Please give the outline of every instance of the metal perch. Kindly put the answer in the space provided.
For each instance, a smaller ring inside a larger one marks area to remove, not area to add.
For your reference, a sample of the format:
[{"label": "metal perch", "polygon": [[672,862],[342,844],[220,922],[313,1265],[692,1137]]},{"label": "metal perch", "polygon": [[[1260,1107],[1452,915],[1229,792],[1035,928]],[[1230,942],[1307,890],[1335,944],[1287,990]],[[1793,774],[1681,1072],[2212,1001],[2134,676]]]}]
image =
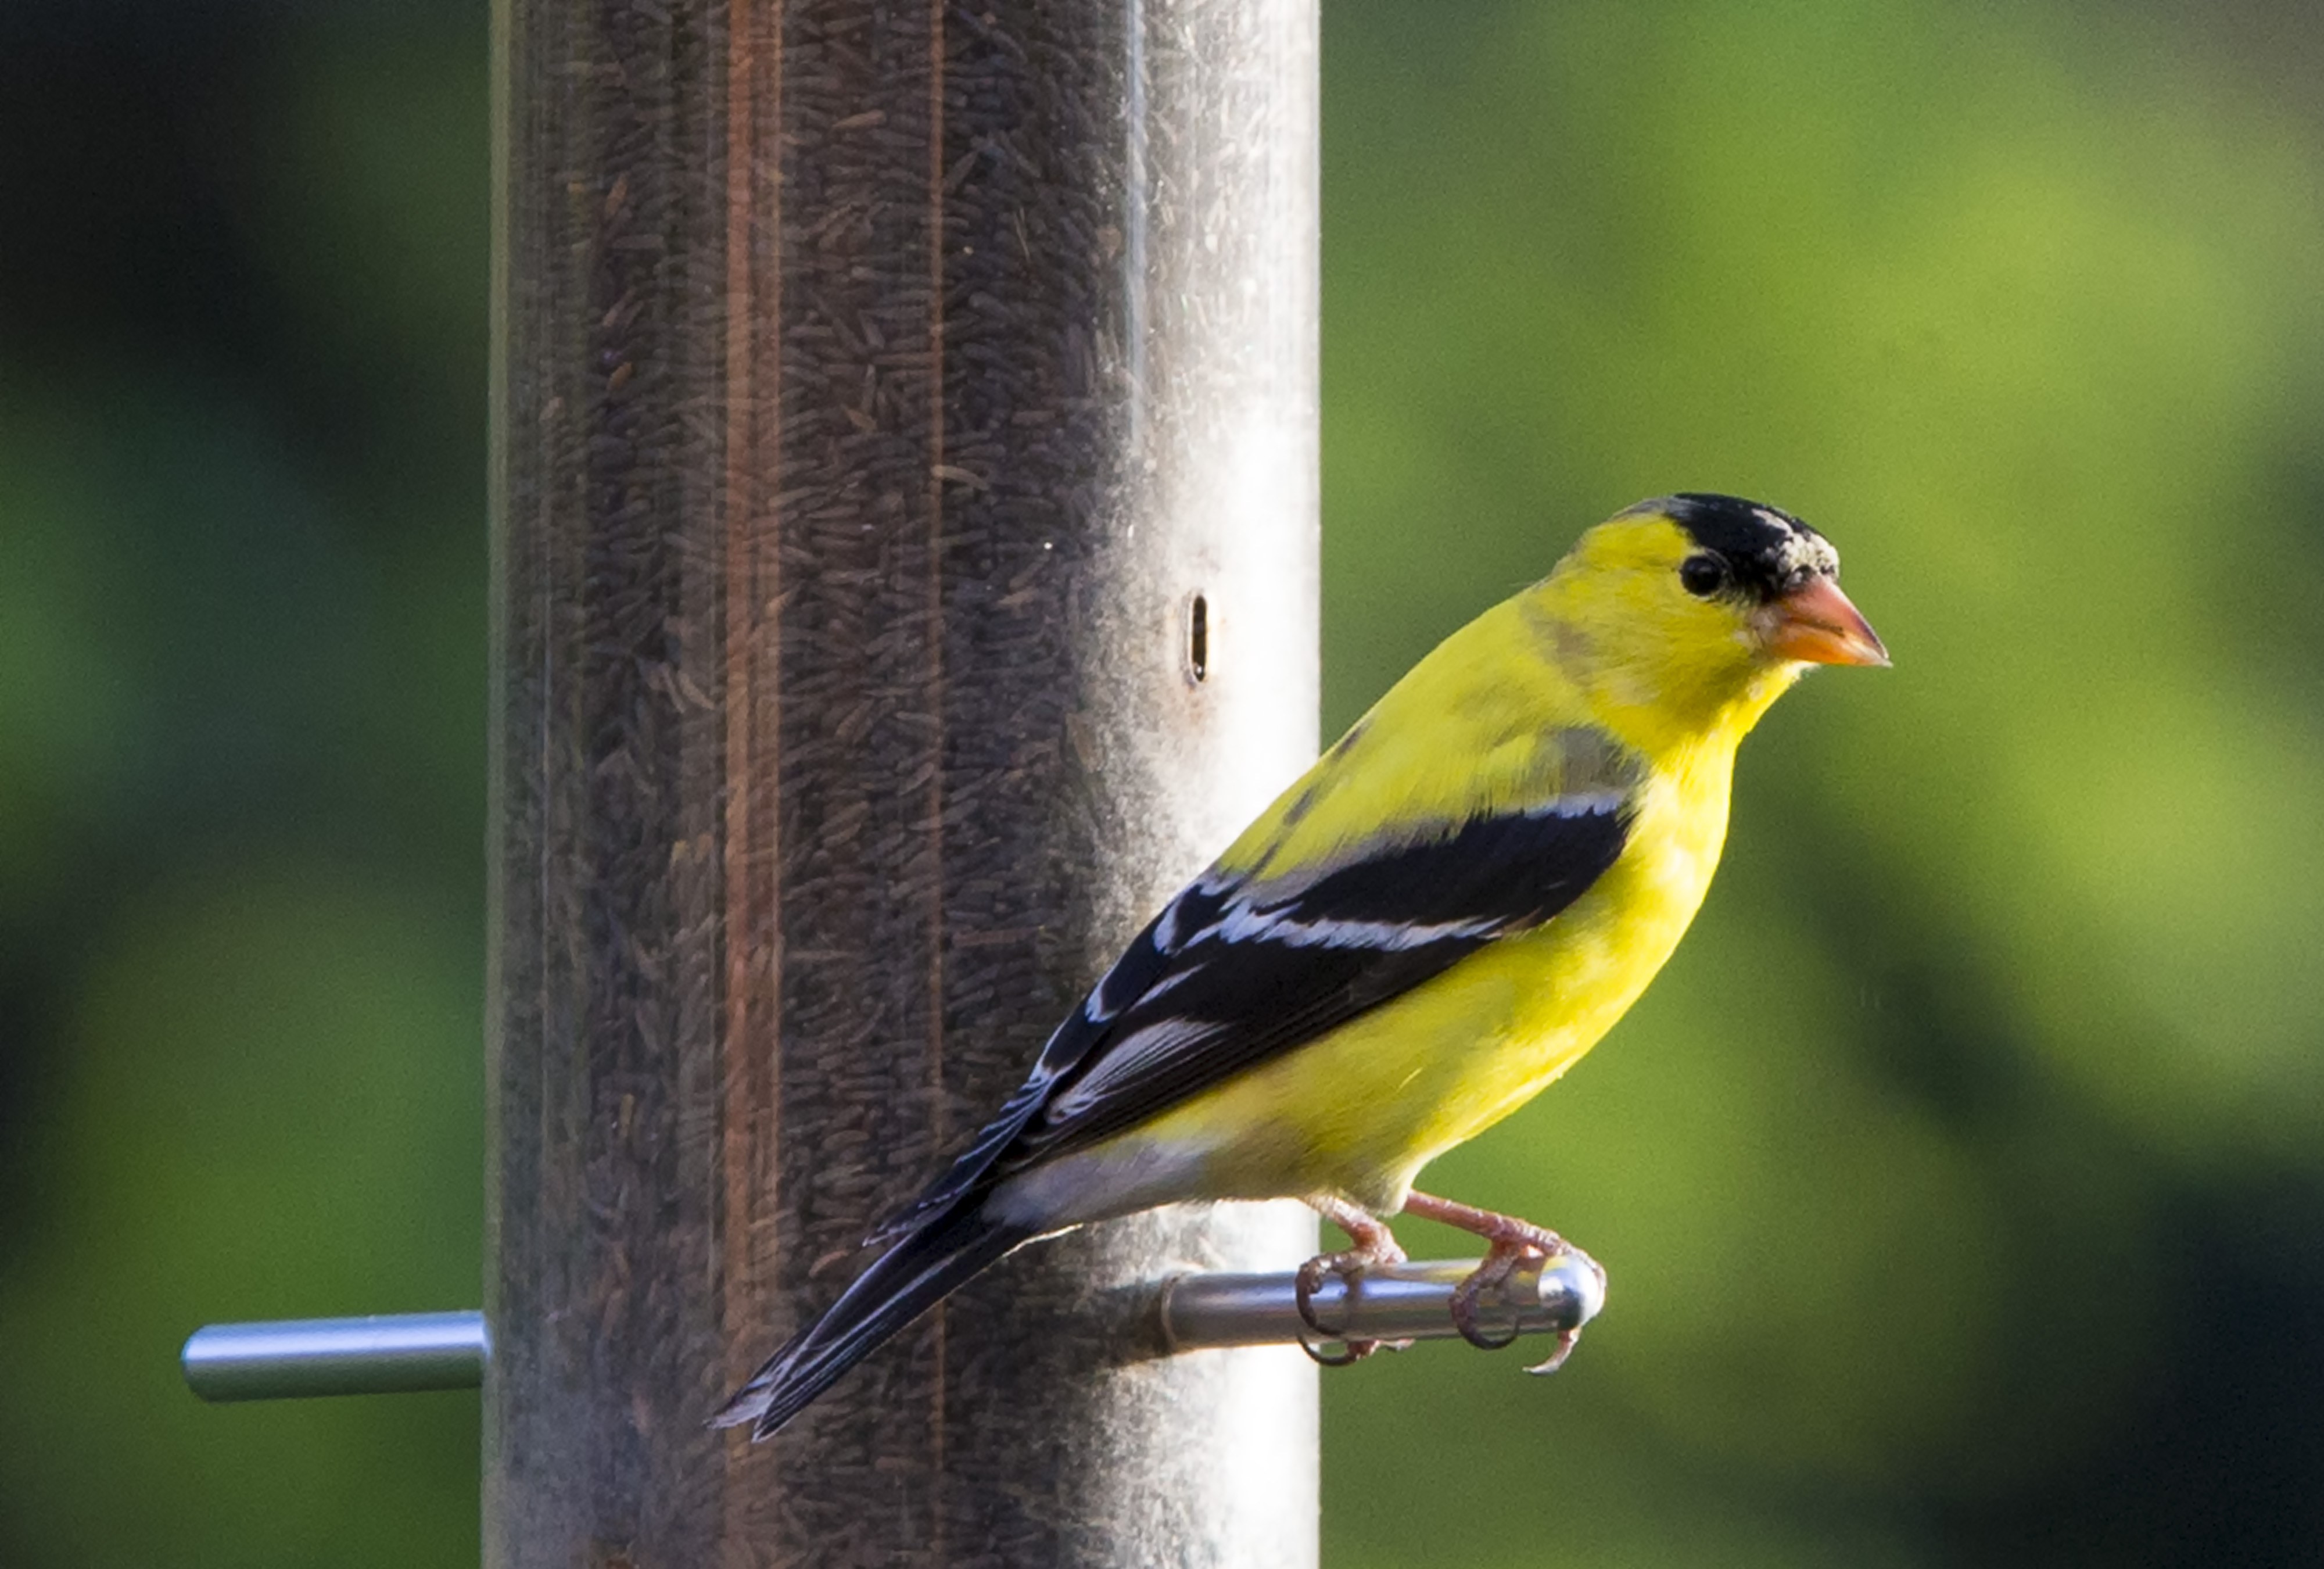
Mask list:
[{"label": "metal perch", "polygon": [[[199,1328],[186,1343],[180,1359],[188,1386],[201,1398],[213,1402],[478,1388],[489,1356],[489,1336],[481,1311],[218,1324]],[[1155,1311],[1160,1342],[1169,1352],[1297,1343],[1305,1332],[1296,1304],[1295,1276],[1283,1274],[1207,1274],[1174,1277],[1159,1288]],[[1352,1284],[1328,1278],[1313,1298],[1319,1319],[1353,1337],[1388,1341],[1456,1338],[1449,1307],[1453,1288],[1476,1267],[1473,1259],[1412,1262],[1363,1272]],[[1529,1336],[1579,1331],[1603,1307],[1604,1288],[1596,1269],[1579,1252],[1522,1267],[1480,1305],[1487,1321]]]}]

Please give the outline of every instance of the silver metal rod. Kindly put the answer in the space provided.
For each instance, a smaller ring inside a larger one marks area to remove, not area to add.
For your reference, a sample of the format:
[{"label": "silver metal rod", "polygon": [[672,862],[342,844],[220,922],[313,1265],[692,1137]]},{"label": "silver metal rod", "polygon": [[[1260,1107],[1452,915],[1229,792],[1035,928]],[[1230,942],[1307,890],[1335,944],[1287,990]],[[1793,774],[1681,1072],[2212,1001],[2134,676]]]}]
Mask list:
[{"label": "silver metal rod", "polygon": [[[187,1384],[202,1399],[217,1402],[477,1388],[489,1353],[484,1315],[470,1311],[218,1324],[200,1328],[186,1341],[180,1359]],[[1163,1343],[1168,1351],[1288,1344],[1311,1337],[1298,1314],[1292,1273],[1177,1276],[1162,1288],[1157,1309]],[[1351,1284],[1328,1278],[1312,1299],[1318,1321],[1348,1336],[1387,1341],[1454,1337],[1449,1305],[1454,1288],[1477,1267],[1474,1259],[1415,1262],[1366,1270]],[[1481,1301],[1481,1323],[1489,1332],[1539,1335],[1578,1330],[1601,1311],[1606,1290],[1595,1266],[1576,1251],[1547,1263],[1525,1266]]]},{"label": "silver metal rod", "polygon": [[[1160,1306],[1163,1341],[1169,1350],[1294,1343],[1313,1336],[1298,1315],[1294,1275],[1206,1274],[1181,1277],[1166,1286]],[[1327,1278],[1311,1299],[1317,1320],[1342,1337],[1385,1341],[1455,1337],[1450,1306],[1453,1289],[1477,1268],[1477,1260],[1425,1260],[1364,1270],[1351,1284]],[[1502,1287],[1480,1298],[1479,1324],[1487,1333],[1538,1335],[1578,1331],[1601,1310],[1606,1297],[1602,1276],[1586,1256],[1572,1250],[1549,1261],[1520,1267]]]},{"label": "silver metal rod", "polygon": [[472,1311],[219,1324],[201,1327],[185,1343],[180,1360],[188,1386],[204,1400],[222,1401],[476,1388],[480,1386],[489,1349],[484,1315]]}]

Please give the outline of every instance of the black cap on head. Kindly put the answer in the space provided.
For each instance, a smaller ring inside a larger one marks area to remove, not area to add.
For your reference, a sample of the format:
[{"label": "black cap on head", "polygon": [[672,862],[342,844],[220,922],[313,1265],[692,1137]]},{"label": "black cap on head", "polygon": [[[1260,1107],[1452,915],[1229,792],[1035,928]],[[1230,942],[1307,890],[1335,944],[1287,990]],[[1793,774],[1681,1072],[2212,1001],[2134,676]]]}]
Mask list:
[{"label": "black cap on head", "polygon": [[1733,496],[1704,493],[1684,493],[1639,503],[1631,512],[1657,512],[1676,521],[1702,549],[1721,558],[1734,585],[1761,600],[1771,600],[1794,589],[1814,576],[1837,577],[1838,553],[1819,531],[1778,508]]}]

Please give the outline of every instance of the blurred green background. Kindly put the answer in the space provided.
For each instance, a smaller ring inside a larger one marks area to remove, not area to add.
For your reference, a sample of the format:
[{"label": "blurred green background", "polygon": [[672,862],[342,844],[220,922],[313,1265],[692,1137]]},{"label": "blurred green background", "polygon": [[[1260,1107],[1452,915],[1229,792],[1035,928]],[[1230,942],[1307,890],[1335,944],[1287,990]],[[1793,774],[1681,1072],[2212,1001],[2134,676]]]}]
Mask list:
[{"label": "blurred green background", "polygon": [[[1435,1186],[1560,1224],[1613,1269],[1613,1305],[1567,1373],[1541,1385],[1499,1359],[1433,1347],[1326,1380],[1328,1565],[2277,1565],[2324,1560],[2324,12],[2263,0],[1615,4],[1328,0],[1325,23],[1326,725],[1341,725],[1440,634],[1541,570],[1584,524],[1646,494],[1717,487],[1775,500],[1829,529],[1898,668],[1815,678],[1746,748],[1728,870],[1665,981],[1569,1083],[1435,1170]],[[176,1382],[176,1343],[202,1320],[466,1306],[478,1298],[484,687],[484,18],[478,3],[19,1],[0,22],[0,1564],[452,1564],[475,1556],[476,1401],[469,1395],[203,1409]]]}]

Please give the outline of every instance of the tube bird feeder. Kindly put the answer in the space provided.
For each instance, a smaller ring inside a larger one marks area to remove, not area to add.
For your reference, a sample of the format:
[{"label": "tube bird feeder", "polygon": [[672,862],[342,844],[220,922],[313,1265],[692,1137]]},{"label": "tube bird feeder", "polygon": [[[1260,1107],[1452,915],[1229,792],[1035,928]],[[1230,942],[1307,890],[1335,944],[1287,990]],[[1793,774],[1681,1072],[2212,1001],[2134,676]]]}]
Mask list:
[{"label": "tube bird feeder", "polygon": [[1046,1032],[1136,927],[1313,756],[1316,720],[1316,23],[1314,0],[498,0],[495,11],[494,648],[484,1556],[487,1565],[1313,1564],[1316,1546],[1314,1371],[1287,1347],[1154,1356],[1134,1332],[1154,1304],[1130,1288],[1194,1270],[1278,1271],[1314,1251],[1313,1221],[1294,1205],[1153,1213],[1022,1251],[899,1338],[768,1444],[704,1426],[723,1395],[849,1278],[858,1241],[1016,1086]]}]

